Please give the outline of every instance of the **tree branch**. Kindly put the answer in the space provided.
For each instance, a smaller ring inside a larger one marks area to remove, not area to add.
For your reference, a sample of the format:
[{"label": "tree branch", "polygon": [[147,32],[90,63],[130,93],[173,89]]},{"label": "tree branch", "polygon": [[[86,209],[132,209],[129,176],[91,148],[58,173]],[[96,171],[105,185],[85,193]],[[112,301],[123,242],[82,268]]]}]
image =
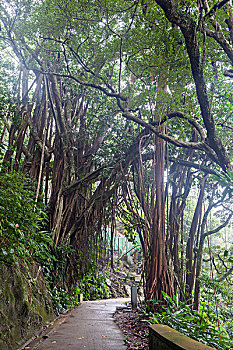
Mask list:
[{"label": "tree branch", "polygon": [[[217,172],[213,170],[208,167],[198,164],[194,162],[189,161],[179,158],[169,157],[168,159],[170,163],[171,162],[182,165],[187,167],[196,169],[204,172],[205,173],[212,174],[217,176],[220,177],[220,176]],[[142,155],[142,160],[145,161],[153,159],[154,153],[155,152],[150,152]]]},{"label": "tree branch", "polygon": [[204,17],[205,19],[210,17],[213,16],[214,13],[222,7],[228,2],[230,1],[228,0],[224,0],[217,2],[211,9]]},{"label": "tree branch", "polygon": [[216,233],[218,232],[226,226],[229,222],[233,215],[233,212],[231,212],[228,217],[226,221],[221,225],[216,228],[216,229],[206,232],[203,235],[205,239],[206,237]]},{"label": "tree branch", "polygon": [[233,265],[229,270],[218,279],[217,282],[221,282],[225,279],[231,274],[232,274],[233,270]]}]

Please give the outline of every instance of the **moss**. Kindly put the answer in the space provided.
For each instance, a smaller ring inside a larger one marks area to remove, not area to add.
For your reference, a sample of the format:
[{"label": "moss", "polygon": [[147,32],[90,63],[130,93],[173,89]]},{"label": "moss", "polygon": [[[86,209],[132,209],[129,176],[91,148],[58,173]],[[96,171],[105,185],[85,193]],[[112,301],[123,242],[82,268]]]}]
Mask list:
[{"label": "moss", "polygon": [[[48,298],[48,293],[44,292],[45,286],[42,280],[41,283],[37,281],[37,267],[26,263],[23,267],[13,269],[12,267],[1,264],[0,267],[0,283],[1,287],[0,292],[0,350],[11,349],[13,350],[19,348],[27,340],[40,330],[46,323],[54,318],[51,301]],[[39,277],[43,280],[43,275]]]}]

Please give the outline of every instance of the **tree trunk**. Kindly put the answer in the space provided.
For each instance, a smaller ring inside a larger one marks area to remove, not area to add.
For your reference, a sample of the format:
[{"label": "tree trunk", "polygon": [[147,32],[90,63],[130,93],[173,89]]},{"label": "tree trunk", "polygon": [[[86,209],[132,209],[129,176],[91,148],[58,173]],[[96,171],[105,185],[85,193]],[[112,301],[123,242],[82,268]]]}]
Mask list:
[{"label": "tree trunk", "polygon": [[149,303],[152,310],[154,310],[155,306],[152,300],[157,300],[155,301],[163,300],[162,292],[166,293],[171,297],[173,297],[174,292],[165,252],[165,206],[164,183],[164,172],[165,150],[164,141],[156,136],[155,138],[156,152],[155,176],[156,188],[156,197],[151,229],[150,236],[151,245],[150,246],[150,256],[145,263],[146,299]]}]

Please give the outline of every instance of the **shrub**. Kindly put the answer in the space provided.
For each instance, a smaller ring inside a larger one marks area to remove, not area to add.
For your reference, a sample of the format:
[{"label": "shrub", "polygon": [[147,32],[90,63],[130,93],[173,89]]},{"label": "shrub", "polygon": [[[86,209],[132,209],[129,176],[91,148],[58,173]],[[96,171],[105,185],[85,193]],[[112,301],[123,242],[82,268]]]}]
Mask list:
[{"label": "shrub", "polygon": [[221,331],[219,331],[218,326],[217,319],[214,311],[208,303],[202,302],[199,313],[192,309],[192,305],[188,304],[188,302],[180,302],[176,296],[172,299],[166,293],[162,293],[167,304],[161,306],[162,311],[150,315],[150,323],[158,323],[165,324],[182,333],[196,340],[220,350],[227,350],[232,348],[233,344],[228,333],[224,327],[224,324],[221,324]]}]

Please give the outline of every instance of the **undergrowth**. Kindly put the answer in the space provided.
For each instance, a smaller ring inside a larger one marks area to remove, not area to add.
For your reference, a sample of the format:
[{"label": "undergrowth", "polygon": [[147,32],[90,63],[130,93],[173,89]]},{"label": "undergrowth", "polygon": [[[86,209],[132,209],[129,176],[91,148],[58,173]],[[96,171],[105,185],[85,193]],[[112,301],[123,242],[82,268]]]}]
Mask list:
[{"label": "undergrowth", "polygon": [[0,263],[14,266],[23,265],[25,260],[25,265],[37,264],[42,267],[46,285],[54,307],[54,311],[57,313],[61,312],[70,307],[75,305],[75,291],[70,293],[65,285],[65,270],[66,262],[72,252],[71,247],[64,244],[55,246],[52,238],[53,234],[48,232],[43,229],[47,222],[46,207],[41,203],[34,203],[35,193],[33,185],[27,177],[21,173],[1,171],[0,176]]},{"label": "undergrowth", "polygon": [[106,299],[110,297],[110,293],[108,285],[106,284],[106,280],[108,277],[107,271],[100,271],[99,267],[95,260],[93,259],[90,264],[88,270],[85,274],[81,276],[77,282],[76,291],[76,299],[77,301],[81,293],[82,295],[83,293],[83,300],[87,300]]},{"label": "undergrowth", "polygon": [[[163,295],[165,302],[161,307],[161,302],[157,302],[161,311],[153,314],[150,312],[149,317],[150,323],[158,323],[167,325],[176,330],[200,342],[220,350],[230,350],[233,346],[233,342],[226,326],[226,320],[220,317],[220,329],[219,331],[217,317],[215,311],[215,307],[213,304],[205,302],[201,302],[199,312],[192,309],[192,306],[186,301],[182,302],[175,296],[171,299],[165,292]],[[232,324],[232,320],[227,320]]]}]

